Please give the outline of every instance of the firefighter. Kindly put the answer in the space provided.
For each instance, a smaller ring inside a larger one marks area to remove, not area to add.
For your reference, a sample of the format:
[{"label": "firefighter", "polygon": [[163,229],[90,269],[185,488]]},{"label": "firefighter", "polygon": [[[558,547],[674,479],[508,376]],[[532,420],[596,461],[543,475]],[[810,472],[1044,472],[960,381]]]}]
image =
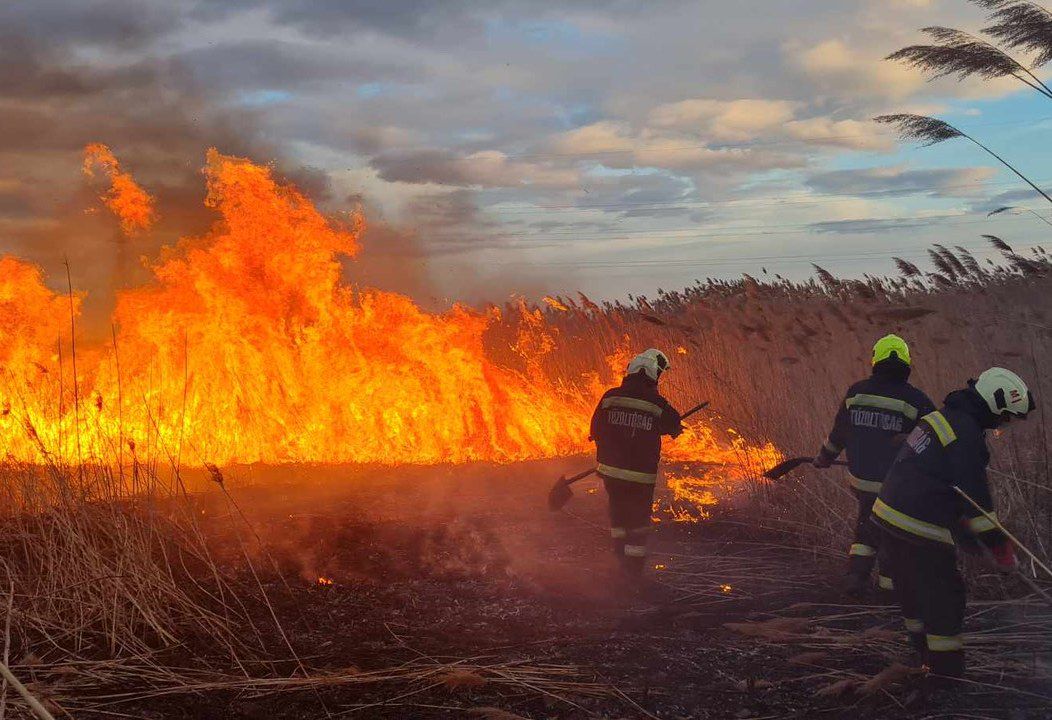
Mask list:
[{"label": "firefighter", "polygon": [[[965,671],[961,633],[967,592],[956,563],[956,544],[972,551],[987,549],[1001,570],[1010,570],[1016,563],[1013,545],[997,527],[986,470],[990,455],[985,440],[985,432],[1026,416],[1035,407],[1033,398],[1022,378],[1007,369],[993,367],[947,397],[943,409],[924,415],[903,445],[874,505],[872,522],[882,531],[882,557],[888,564],[895,583],[903,619],[915,651],[935,675],[958,677]],[[986,510],[982,514],[961,493]]]},{"label": "firefighter", "polygon": [[[868,520],[884,479],[906,434],[912,431],[919,418],[936,409],[925,393],[908,383],[911,367],[911,358],[907,342],[893,333],[878,340],[873,348],[871,376],[852,385],[838,409],[832,431],[813,462],[816,468],[828,468],[842,451],[846,449],[852,490],[857,499],[858,511],[853,541],[849,549],[845,589],[852,596],[861,597],[870,586],[872,570],[877,561],[880,533]],[[886,592],[892,589],[892,579],[882,570],[878,570],[878,587]]]},{"label": "firefighter", "polygon": [[598,469],[608,495],[613,548],[623,571],[630,580],[640,580],[645,565],[647,537],[651,529],[651,512],[663,435],[678,436],[683,430],[680,415],[658,391],[658,380],[669,367],[668,357],[658,349],[648,349],[635,357],[629,364],[621,385],[606,392],[592,415],[590,438],[596,442]]}]

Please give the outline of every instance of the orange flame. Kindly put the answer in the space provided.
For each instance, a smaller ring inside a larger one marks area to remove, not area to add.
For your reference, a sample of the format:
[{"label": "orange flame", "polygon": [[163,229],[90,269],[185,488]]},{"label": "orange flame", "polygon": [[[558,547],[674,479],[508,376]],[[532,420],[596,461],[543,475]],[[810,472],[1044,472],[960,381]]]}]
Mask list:
[{"label": "orange flame", "polygon": [[565,312],[570,309],[562,302],[558,299],[554,297],[545,295],[542,299],[547,305],[556,310]]},{"label": "orange flame", "polygon": [[131,236],[149,230],[156,218],[153,199],[132,177],[129,173],[122,171],[118,160],[107,146],[102,144],[90,144],[85,148],[83,167],[84,173],[90,177],[94,176],[95,168],[99,167],[110,180],[110,189],[99,198],[118,217],[124,235]]},{"label": "orange flame", "polygon": [[[153,268],[156,283],[118,295],[116,355],[98,350],[80,359],[80,396],[97,398],[80,409],[79,420],[50,406],[56,388],[37,388],[33,415],[45,449],[67,455],[78,425],[83,458],[111,459],[119,437],[157,455],[180,455],[197,463],[324,461],[335,462],[458,462],[481,459],[507,461],[572,453],[583,449],[588,414],[585,401],[491,362],[485,355],[482,337],[492,318],[459,306],[442,315],[427,314],[405,296],[371,290],[358,290],[341,283],[338,256],[357,253],[362,221],[357,215],[347,226],[332,225],[296,189],[276,183],[269,169],[211,151],[206,162],[207,204],[217,209],[221,218],[205,237],[187,240]],[[38,271],[3,274],[4,296],[19,297],[21,285],[37,286],[32,309],[13,302],[3,307],[24,325],[41,318],[47,331],[40,345],[3,333],[0,345],[26,346],[26,359],[39,361],[42,345],[52,348],[69,310],[42,288]],[[10,419],[0,440],[15,457],[38,460],[43,449]]]},{"label": "orange flame", "polygon": [[[206,161],[207,205],[216,209],[220,218],[205,236],[185,239],[153,266],[154,283],[118,294],[113,343],[78,349],[79,410],[72,409],[70,362],[60,354],[59,338],[69,331],[69,303],[45,288],[39,270],[11,258],[0,258],[0,444],[12,458],[37,462],[47,455],[107,462],[128,451],[142,457],[174,457],[197,465],[242,462],[290,462],[429,463],[483,460],[502,462],[572,454],[587,450],[587,420],[599,391],[598,377],[584,391],[546,378],[539,361],[556,343],[541,311],[522,308],[522,329],[513,349],[524,362],[517,371],[489,359],[482,339],[499,315],[458,306],[443,314],[429,314],[402,295],[343,284],[339,258],[356,254],[364,220],[357,214],[341,225],[326,218],[295,188],[277,182],[268,168],[211,150]],[[709,428],[695,426],[668,447],[671,459],[729,463],[754,450],[741,442],[720,443]],[[109,196],[117,207],[146,208],[150,213],[120,217],[152,217],[152,204],[104,146],[89,146],[87,156],[115,180]],[[618,377],[631,354],[625,349],[609,359]],[[139,203],[122,204],[128,186],[139,190]]]}]

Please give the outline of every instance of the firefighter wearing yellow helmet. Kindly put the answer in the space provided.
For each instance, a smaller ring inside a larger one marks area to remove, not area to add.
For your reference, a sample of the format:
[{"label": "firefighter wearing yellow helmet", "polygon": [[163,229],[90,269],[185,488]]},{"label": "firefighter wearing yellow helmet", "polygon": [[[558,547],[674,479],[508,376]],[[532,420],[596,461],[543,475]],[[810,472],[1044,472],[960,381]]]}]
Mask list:
[{"label": "firefighter wearing yellow helmet", "polygon": [[651,529],[651,511],[661,450],[661,439],[663,435],[677,436],[682,432],[681,415],[658,391],[658,380],[670,367],[668,357],[658,349],[648,349],[638,355],[629,363],[623,380],[619,386],[608,391],[603,395],[592,416],[590,438],[596,442],[599,475],[603,480],[609,499],[609,511],[613,548],[621,568],[629,580],[636,581],[641,577],[645,566],[647,536]]},{"label": "firefighter wearing yellow helmet", "polygon": [[[852,489],[857,498],[858,512],[853,541],[849,549],[845,589],[851,596],[862,597],[871,586],[871,575],[878,556],[880,533],[869,521],[873,505],[904,437],[913,430],[919,418],[936,409],[927,395],[908,382],[912,361],[908,345],[901,337],[891,334],[879,339],[873,347],[871,376],[850,386],[837,410],[832,430],[815,459],[815,467],[828,468],[839,454],[846,450]],[[893,589],[893,580],[881,567],[878,572],[878,588],[888,591]]]},{"label": "firefighter wearing yellow helmet", "polygon": [[[996,519],[986,470],[990,457],[985,440],[986,431],[1026,417],[1034,408],[1034,399],[1025,382],[1012,371],[994,366],[946,398],[942,409],[925,415],[903,444],[873,508],[873,523],[883,532],[881,558],[890,566],[907,632],[922,661],[937,675],[959,677],[964,671],[962,629],[967,589],[957,568],[956,545],[975,552],[987,547],[1003,570],[1015,567],[1014,549]],[[972,502],[984,509],[981,513]]]}]

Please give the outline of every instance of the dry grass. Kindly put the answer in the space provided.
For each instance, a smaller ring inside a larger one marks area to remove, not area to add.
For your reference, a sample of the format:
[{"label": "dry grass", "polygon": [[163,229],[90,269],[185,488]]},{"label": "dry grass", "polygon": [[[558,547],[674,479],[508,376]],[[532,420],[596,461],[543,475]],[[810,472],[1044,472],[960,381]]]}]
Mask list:
[{"label": "dry grass", "polygon": [[[569,666],[475,660],[470,663],[422,659],[393,667],[367,670],[311,667],[296,653],[268,594],[282,592],[276,569],[265,565],[267,548],[242,545],[240,553],[209,547],[217,538],[206,537],[199,524],[195,496],[184,491],[175,468],[167,468],[175,483],[163,482],[154,467],[133,466],[126,478],[113,468],[98,466],[0,464],[0,660],[27,692],[0,677],[0,717],[29,717],[31,703],[38,701],[41,719],[81,710],[119,714],[127,703],[175,696],[229,694],[244,697],[339,689],[362,690],[403,699],[439,688],[455,693],[481,689],[527,691],[559,700],[608,694],[614,691]],[[240,526],[235,535],[252,533],[245,520],[232,511],[230,521]]]},{"label": "dry grass", "polygon": [[[201,530],[193,496],[186,493],[173,466],[162,482],[155,466],[26,465],[8,462],[0,466],[0,619],[4,662],[49,711],[114,707],[136,698],[225,691],[253,694],[392,684],[424,689],[516,686],[560,698],[611,692],[568,667],[417,662],[388,670],[319,672],[304,665],[291,648],[255,566],[261,550],[243,548],[244,566],[235,571],[217,563]],[[992,363],[1014,368],[1033,384],[1040,405],[1047,394],[1042,382],[1050,370],[1052,264],[1043,251],[1023,258],[1004,244],[1002,265],[983,268],[968,254],[937,247],[939,273],[925,275],[911,265],[903,278],[844,282],[826,273],[813,282],[711,281],[627,304],[596,304],[584,297],[542,310],[510,306],[490,339],[517,338],[524,332],[552,334],[555,344],[532,368],[580,391],[611,382],[633,349],[660,346],[672,353],[674,370],[667,378],[669,393],[681,407],[709,398],[717,431],[729,438],[737,432],[753,443],[771,441],[788,453],[809,454],[822,442],[845,387],[866,372],[868,349],[878,336],[896,331],[910,340],[916,360],[915,382],[937,400]],[[840,473],[806,470],[775,486],[754,478],[739,485],[755,509],[758,522],[780,530],[821,557],[841,557],[853,519],[853,500]],[[1041,413],[992,440],[994,463],[992,471],[1001,516],[1041,558],[1049,558],[1052,522],[1048,426]],[[746,582],[763,571],[742,558],[680,558],[665,579],[686,601],[719,604],[741,591],[723,587],[729,576]],[[977,637],[978,670],[988,678],[1017,668],[1048,642],[1049,617],[1027,606],[1024,620],[997,632],[998,651],[986,652],[985,635]],[[835,632],[779,621],[743,631],[796,645],[794,664],[821,663],[823,654],[854,641]],[[0,718],[8,705],[25,714],[25,702],[4,684],[0,688]],[[890,650],[899,644],[874,634],[865,641]],[[1003,653],[1005,638],[1025,655]]]},{"label": "dry grass", "polygon": [[[704,399],[712,400],[710,416],[724,434],[732,428],[754,443],[770,441],[789,455],[813,453],[829,431],[833,415],[848,385],[868,373],[868,354],[875,339],[893,331],[909,340],[915,360],[914,382],[936,402],[990,365],[1012,368],[1030,382],[1041,407],[1052,390],[1043,385],[1052,368],[1052,258],[1040,249],[1025,258],[998,240],[1002,261],[983,265],[965,250],[933,247],[939,271],[926,274],[906,262],[902,278],[839,280],[826,273],[807,283],[763,281],[747,276],[738,281],[709,280],[677,292],[659,291],[657,299],[634,298],[632,303],[595,303],[586,298],[556,298],[563,311],[552,305],[544,309],[555,347],[541,362],[543,370],[567,383],[612,383],[623,359],[650,345],[670,352],[674,369],[663,381],[667,393],[679,407]],[[1050,429],[1040,410],[1030,420],[990,436],[993,461],[991,474],[1001,516],[1040,557],[1052,556],[1052,480],[1049,463]],[[746,488],[765,523],[788,531],[807,545],[841,555],[854,520],[854,502],[840,470],[818,473],[807,468],[773,486],[756,480]],[[521,310],[509,306],[504,314],[509,333],[528,330],[514,320]]]}]

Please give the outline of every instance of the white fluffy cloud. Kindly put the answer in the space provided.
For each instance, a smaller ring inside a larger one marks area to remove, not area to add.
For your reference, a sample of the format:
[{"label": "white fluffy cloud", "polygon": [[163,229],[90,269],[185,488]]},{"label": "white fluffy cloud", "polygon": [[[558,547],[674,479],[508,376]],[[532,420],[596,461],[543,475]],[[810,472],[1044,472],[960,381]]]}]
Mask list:
[{"label": "white fluffy cloud", "polygon": [[634,132],[627,124],[604,121],[557,135],[550,143],[554,151],[563,155],[613,168],[624,169],[639,166],[688,173],[705,171],[718,172],[723,170],[756,171],[800,166],[803,160],[795,156],[762,148],[710,146],[705,140],[705,134],[667,133],[663,129],[646,127]]},{"label": "white fluffy cloud", "polygon": [[751,99],[747,98],[727,101],[704,98],[693,98],[672,103],[662,104],[652,110],[649,116],[649,125],[658,128],[670,128],[682,131],[691,132],[720,141],[737,142],[753,140],[775,129],[783,123],[793,118],[796,103],[780,100]]},{"label": "white fluffy cloud", "polygon": [[811,45],[797,45],[793,42],[786,48],[791,61],[824,92],[837,95],[852,94],[864,98],[886,98],[890,100],[902,100],[914,93],[926,83],[921,74],[902,65],[885,61],[886,50],[853,46],[843,39],[833,38]]}]

